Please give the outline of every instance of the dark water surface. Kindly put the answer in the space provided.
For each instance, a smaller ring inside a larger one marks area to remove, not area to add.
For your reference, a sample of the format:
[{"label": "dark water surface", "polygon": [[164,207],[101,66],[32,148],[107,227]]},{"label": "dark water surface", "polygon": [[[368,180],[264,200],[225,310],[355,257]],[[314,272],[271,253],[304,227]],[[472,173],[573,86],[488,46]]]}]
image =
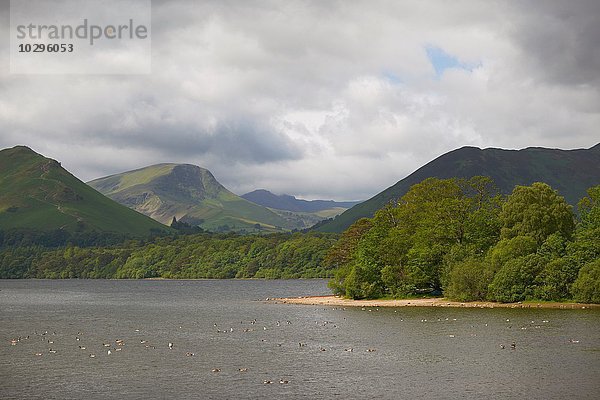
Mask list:
[{"label": "dark water surface", "polygon": [[[425,398],[456,399],[600,399],[600,310],[490,309],[407,308],[389,309],[332,308],[264,303],[266,297],[328,294],[325,280],[257,281],[222,280],[206,281],[122,281],[80,280],[58,281],[0,281],[0,399],[145,399],[328,398],[402,399]],[[12,346],[11,339],[23,338]],[[125,341],[123,346],[116,345],[118,339]]]}]

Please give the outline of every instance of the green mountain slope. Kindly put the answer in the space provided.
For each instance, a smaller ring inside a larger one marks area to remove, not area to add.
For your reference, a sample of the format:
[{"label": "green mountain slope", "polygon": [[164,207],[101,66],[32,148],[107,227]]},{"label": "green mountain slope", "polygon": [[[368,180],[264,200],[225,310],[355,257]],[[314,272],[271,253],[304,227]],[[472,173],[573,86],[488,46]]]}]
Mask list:
[{"label": "green mountain slope", "polygon": [[145,216],[131,210],[102,195],[68,172],[57,161],[44,157],[24,145],[0,151],[0,229],[17,229],[22,228],[47,231],[61,228],[71,232],[80,231],[89,231],[112,232],[137,236],[149,235],[153,230],[169,230],[169,228]]},{"label": "green mountain slope", "polygon": [[211,230],[253,230],[256,224],[261,224],[261,229],[278,230],[291,228],[289,222],[268,209],[239,197],[222,186],[208,170],[190,164],[159,164],[94,180],[87,184],[120,203],[147,215],[160,222],[167,224],[175,217],[179,220]]},{"label": "green mountain slope", "polygon": [[402,197],[411,186],[429,177],[436,177],[444,179],[453,177],[466,178],[479,175],[491,176],[502,193],[511,193],[515,185],[529,185],[534,182],[541,181],[549,184],[561,194],[570,204],[575,205],[589,187],[600,184],[600,144],[589,149],[565,150],[541,148],[536,147],[519,150],[506,150],[493,148],[481,149],[474,147],[464,147],[447,153],[428,163],[394,185],[366,201],[357,205],[341,214],[333,220],[316,226],[315,230],[326,232],[342,232],[358,219],[371,216],[388,202]]}]

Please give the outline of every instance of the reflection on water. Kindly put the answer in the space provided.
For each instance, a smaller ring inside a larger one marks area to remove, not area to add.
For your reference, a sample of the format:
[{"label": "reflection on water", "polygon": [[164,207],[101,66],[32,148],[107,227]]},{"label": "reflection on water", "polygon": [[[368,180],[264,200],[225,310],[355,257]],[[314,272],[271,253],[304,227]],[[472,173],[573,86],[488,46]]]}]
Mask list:
[{"label": "reflection on water", "polygon": [[328,294],[325,280],[273,281],[82,281],[0,281],[0,398],[321,398],[373,398],[392,399],[432,397],[445,398],[529,398],[533,399],[596,398],[600,388],[600,310],[478,309],[420,308],[370,309],[274,304],[260,301],[268,297]]}]

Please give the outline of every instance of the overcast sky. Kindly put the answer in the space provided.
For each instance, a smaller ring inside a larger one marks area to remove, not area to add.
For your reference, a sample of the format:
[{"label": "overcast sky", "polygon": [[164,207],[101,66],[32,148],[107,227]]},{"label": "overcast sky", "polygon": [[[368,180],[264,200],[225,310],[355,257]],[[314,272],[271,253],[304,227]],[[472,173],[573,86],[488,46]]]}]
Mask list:
[{"label": "overcast sky", "polygon": [[8,46],[9,9],[7,0],[0,0],[0,148],[22,144],[59,161],[82,181],[162,162],[188,162],[210,169],[220,182],[239,195],[258,188],[304,197],[343,200],[366,199],[397,182],[428,161],[448,151],[466,145],[515,149],[536,146],[570,149],[591,147],[600,141],[600,1],[421,1],[222,1],[152,1],[152,73],[148,75],[113,76],[109,75],[18,75],[9,73]]}]

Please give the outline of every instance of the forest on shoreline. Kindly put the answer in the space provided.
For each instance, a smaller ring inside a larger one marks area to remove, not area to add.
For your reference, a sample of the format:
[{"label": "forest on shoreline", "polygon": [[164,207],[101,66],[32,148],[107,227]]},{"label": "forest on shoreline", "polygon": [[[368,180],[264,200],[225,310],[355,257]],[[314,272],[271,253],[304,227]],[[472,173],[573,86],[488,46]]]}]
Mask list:
[{"label": "forest on shoreline", "polygon": [[137,279],[146,278],[186,279],[209,278],[252,278],[275,279],[304,278],[331,278],[330,286],[334,293],[351,299],[402,298],[443,295],[452,300],[512,302],[527,300],[600,302],[600,186],[590,188],[587,196],[579,202],[577,216],[562,196],[545,183],[535,183],[529,186],[516,186],[511,196],[502,196],[489,177],[476,177],[469,179],[427,179],[413,186],[401,199],[387,205],[370,218],[359,219],[341,235],[313,232],[282,233],[263,235],[218,234],[199,231],[176,221],[177,234],[159,233],[142,240],[114,234],[90,232],[72,233],[59,230],[47,232],[23,231],[0,231],[0,278],[48,278],[52,279],[95,278]]},{"label": "forest on shoreline", "polygon": [[527,300],[563,301],[572,300],[589,303],[600,303],[600,186],[589,188],[587,196],[578,203],[578,217],[562,196],[545,183],[535,183],[529,186],[517,186],[508,197],[502,196],[490,178],[480,176],[469,179],[445,179],[429,178],[414,186],[399,200],[379,210],[374,217],[358,220],[346,231],[328,254],[325,262],[336,267],[336,274],[329,284],[335,294],[354,299],[403,298],[421,294],[441,295],[454,300],[512,302]]}]

